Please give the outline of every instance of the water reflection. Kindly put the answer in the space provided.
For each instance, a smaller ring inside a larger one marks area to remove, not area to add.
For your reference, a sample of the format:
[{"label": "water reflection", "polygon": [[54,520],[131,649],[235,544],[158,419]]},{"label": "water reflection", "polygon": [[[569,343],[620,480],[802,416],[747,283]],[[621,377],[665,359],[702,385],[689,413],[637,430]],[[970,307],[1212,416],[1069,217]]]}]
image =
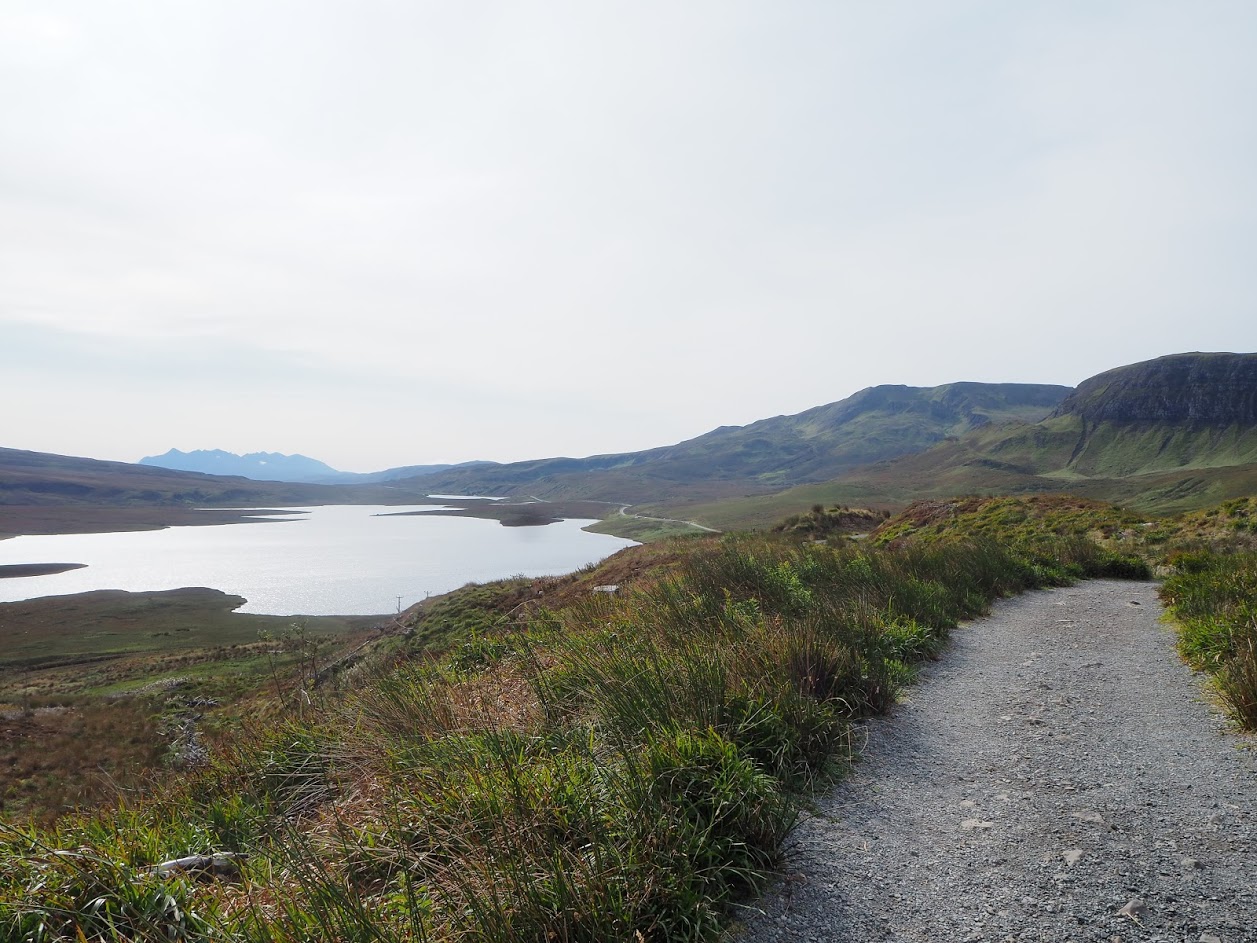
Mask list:
[{"label": "water reflection", "polygon": [[402,606],[474,581],[479,582],[516,575],[535,576],[564,573],[601,559],[635,542],[580,530],[588,521],[569,520],[541,527],[504,527],[494,520],[438,516],[376,516],[425,507],[333,506],[283,509],[294,517],[247,524],[177,527],[147,532],[19,537],[0,541],[0,565],[24,563],[84,563],[87,567],[53,575],[0,580],[0,602],[110,588],[143,592],[203,585],[247,598],[242,611],[269,614],[374,614],[394,611],[400,594]]}]

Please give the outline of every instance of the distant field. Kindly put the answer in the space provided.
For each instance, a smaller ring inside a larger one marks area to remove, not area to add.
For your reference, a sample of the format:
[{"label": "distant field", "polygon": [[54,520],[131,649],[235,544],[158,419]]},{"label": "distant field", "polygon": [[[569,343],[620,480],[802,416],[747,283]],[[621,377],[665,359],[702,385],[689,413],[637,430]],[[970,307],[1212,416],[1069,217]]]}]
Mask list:
[{"label": "distant field", "polygon": [[[104,591],[0,604],[0,700],[11,701],[24,697],[88,691],[104,685],[142,684],[174,667],[184,666],[197,676],[218,662],[232,663],[249,654],[249,647],[259,644],[261,633],[281,634],[295,623],[292,617],[254,615],[234,612],[245,600],[205,587],[159,592],[133,593]],[[378,621],[378,617],[312,617],[300,620],[308,633],[319,638],[358,633]]]},{"label": "distant field", "polygon": [[704,531],[680,521],[662,520],[646,516],[612,514],[595,524],[588,525],[585,529],[589,532],[607,534],[645,543],[669,538],[702,535]]},{"label": "distant field", "polygon": [[301,619],[236,613],[244,599],[209,589],[193,588],[163,592],[132,593],[105,591],[0,604],[0,814],[48,814],[97,803],[143,787],[148,777],[198,738],[204,740],[251,713],[239,705],[279,680],[288,683],[296,670],[312,671],[381,633],[373,627],[379,618],[325,617]]},{"label": "distant field", "polygon": [[842,504],[898,511],[917,499],[941,500],[974,495],[1016,495],[1061,494],[1114,503],[1150,516],[1165,516],[1207,508],[1221,502],[1251,495],[1257,488],[1257,465],[1244,465],[1159,471],[1119,478],[1087,478],[1032,475],[994,462],[953,460],[932,465],[925,455],[856,471],[829,482],[801,486],[772,495],[743,497],[703,503],[658,502],[646,513],[689,518],[720,529],[768,528],[790,514],[802,513],[815,504]]},{"label": "distant field", "polygon": [[515,499],[507,501],[443,498],[439,509],[396,512],[396,516],[456,516],[496,520],[507,527],[541,526],[567,519],[599,519],[615,508],[607,502],[578,500],[542,500]]}]

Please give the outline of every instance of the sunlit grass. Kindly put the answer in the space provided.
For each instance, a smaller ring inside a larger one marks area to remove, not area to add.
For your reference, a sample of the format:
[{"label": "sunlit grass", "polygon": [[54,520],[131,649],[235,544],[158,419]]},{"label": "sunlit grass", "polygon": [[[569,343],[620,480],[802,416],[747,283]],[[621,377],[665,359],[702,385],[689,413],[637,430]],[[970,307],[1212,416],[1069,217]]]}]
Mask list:
[{"label": "sunlit grass", "polygon": [[1179,554],[1174,560],[1175,572],[1163,583],[1162,596],[1179,627],[1179,649],[1190,664],[1213,675],[1221,698],[1236,721],[1248,729],[1257,729],[1257,553],[1248,552],[1227,554],[1207,551]]},{"label": "sunlit grass", "polygon": [[[287,718],[269,714],[226,740],[209,769],[169,779],[163,792],[137,805],[10,832],[0,853],[0,928],[14,939],[217,939],[282,943],[310,940],[498,940],[717,939],[737,903],[760,890],[809,791],[839,773],[849,755],[852,723],[889,708],[922,661],[937,655],[949,631],[1005,595],[1113,571],[1113,555],[1078,537],[1019,551],[991,541],[941,541],[892,549],[799,542],[782,537],[727,536],[641,550],[660,566],[613,593],[576,592],[598,573],[551,585],[542,596],[525,584],[474,588],[427,615],[424,630],[449,641],[437,649],[407,646],[352,669],[340,694],[286,688]],[[235,882],[156,875],[152,867],[174,857],[224,851],[246,854]],[[637,574],[633,566],[615,560],[606,572]]]}]

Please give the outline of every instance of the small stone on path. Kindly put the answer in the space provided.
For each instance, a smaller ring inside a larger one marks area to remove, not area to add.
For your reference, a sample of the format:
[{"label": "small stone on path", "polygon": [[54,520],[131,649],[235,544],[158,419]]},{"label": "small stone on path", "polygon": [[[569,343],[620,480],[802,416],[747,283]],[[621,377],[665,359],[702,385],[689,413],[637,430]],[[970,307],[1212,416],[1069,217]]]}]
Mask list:
[{"label": "small stone on path", "polygon": [[1147,905],[1143,900],[1137,899],[1132,899],[1118,911],[1119,916],[1126,916],[1138,922],[1140,917],[1147,911]]}]

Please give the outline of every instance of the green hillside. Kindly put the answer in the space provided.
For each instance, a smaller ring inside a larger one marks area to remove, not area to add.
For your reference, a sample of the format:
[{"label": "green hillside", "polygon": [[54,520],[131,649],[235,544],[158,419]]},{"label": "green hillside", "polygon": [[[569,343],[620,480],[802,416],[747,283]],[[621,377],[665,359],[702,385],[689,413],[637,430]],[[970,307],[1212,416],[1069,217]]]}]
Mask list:
[{"label": "green hillside", "polygon": [[726,426],[672,446],[637,452],[578,458],[557,458],[461,470],[426,477],[422,484],[432,490],[496,495],[528,493],[546,499],[576,498],[632,502],[727,499],[749,494],[767,494],[802,483],[827,481],[849,469],[924,450],[953,436],[1015,420],[1034,422],[1045,417],[1070,391],[1068,387],[1036,384],[955,383],[931,388],[885,385],[865,389],[846,399],[792,415],[769,418],[740,427]]},{"label": "green hillside", "polygon": [[1147,513],[1162,514],[1194,509],[1257,493],[1257,354],[1180,354],[1112,370],[1084,382],[1047,417],[1037,421],[984,424],[926,450],[846,471],[825,482],[804,484],[764,497],[663,503],[661,510],[718,527],[763,527],[818,503],[897,508],[915,500],[975,494],[1066,493],[1123,504]]}]

